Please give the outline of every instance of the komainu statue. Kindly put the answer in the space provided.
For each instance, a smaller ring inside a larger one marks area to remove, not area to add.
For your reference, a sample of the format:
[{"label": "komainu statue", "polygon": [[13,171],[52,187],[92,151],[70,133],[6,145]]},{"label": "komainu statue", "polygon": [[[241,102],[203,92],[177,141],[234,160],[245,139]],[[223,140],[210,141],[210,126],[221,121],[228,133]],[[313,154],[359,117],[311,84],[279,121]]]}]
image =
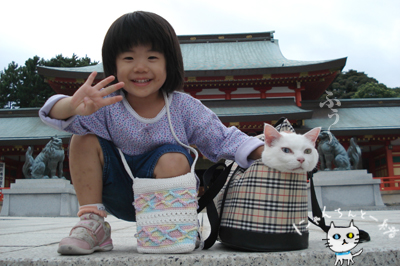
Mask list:
[{"label": "komainu statue", "polygon": [[[65,179],[63,176],[63,162],[65,157],[64,152],[62,148],[62,140],[56,136],[55,136],[48,142],[43,150],[39,154],[35,159],[32,156],[33,151],[32,147],[28,147],[26,155],[25,163],[23,167],[23,173],[25,178],[29,179],[56,178],[60,178]],[[56,175],[57,169],[58,171],[58,175]]]},{"label": "komainu statue", "polygon": [[[329,131],[322,131],[319,136],[320,141],[318,145],[318,149],[320,160],[320,169],[323,170],[347,170],[358,169],[359,161],[361,157],[361,150],[352,137],[350,141],[350,146],[347,152],[334,135]],[[335,167],[334,169],[332,167],[332,163],[334,163]]]}]

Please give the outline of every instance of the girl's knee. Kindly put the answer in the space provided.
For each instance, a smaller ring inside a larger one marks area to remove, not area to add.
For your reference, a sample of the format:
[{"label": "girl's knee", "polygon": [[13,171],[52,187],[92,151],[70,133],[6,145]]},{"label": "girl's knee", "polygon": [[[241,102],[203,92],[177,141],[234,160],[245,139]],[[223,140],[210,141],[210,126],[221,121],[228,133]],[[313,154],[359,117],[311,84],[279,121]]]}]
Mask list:
[{"label": "girl's knee", "polygon": [[190,166],[188,160],[184,154],[174,152],[176,153],[167,153],[162,155],[158,161],[154,170],[154,177],[157,178],[167,178],[174,177],[186,174],[186,173],[190,172]]},{"label": "girl's knee", "polygon": [[99,158],[100,158],[101,163],[103,164],[103,155],[101,147],[98,139],[96,135],[90,134],[86,134],[88,135],[73,135],[70,142],[69,151],[70,157],[73,156],[71,157],[77,156],[75,157],[81,158],[81,156],[95,156]]}]

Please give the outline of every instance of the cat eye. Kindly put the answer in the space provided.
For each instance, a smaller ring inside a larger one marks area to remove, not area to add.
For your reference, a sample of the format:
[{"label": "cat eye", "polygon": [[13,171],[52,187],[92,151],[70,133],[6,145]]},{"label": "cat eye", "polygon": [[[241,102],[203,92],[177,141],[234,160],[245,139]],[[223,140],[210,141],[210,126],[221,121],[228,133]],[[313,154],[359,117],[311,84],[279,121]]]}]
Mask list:
[{"label": "cat eye", "polygon": [[284,153],[291,153],[292,152],[291,149],[283,147],[282,150]]},{"label": "cat eye", "polygon": [[340,239],[341,235],[340,237],[340,234],[335,234],[334,233],[333,238],[337,240]]},{"label": "cat eye", "polygon": [[311,149],[308,149],[304,150],[304,153],[307,154],[311,154],[312,152],[312,150]]},{"label": "cat eye", "polygon": [[354,234],[353,233],[349,233],[345,236],[348,236],[346,237],[350,239],[354,238]]}]

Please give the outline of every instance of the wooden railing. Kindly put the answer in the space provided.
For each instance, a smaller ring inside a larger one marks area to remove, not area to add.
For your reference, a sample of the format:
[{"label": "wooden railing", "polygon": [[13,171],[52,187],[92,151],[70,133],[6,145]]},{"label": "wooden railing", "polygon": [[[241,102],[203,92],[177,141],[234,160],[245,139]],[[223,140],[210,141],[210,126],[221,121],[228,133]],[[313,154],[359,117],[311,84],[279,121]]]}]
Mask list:
[{"label": "wooden railing", "polygon": [[391,177],[374,177],[374,179],[379,179],[381,180],[380,189],[381,191],[385,191],[400,190],[400,176],[395,176]]},{"label": "wooden railing", "polygon": [[3,198],[4,196],[2,192],[3,189],[11,189],[8,187],[0,187],[0,201],[3,201]]}]

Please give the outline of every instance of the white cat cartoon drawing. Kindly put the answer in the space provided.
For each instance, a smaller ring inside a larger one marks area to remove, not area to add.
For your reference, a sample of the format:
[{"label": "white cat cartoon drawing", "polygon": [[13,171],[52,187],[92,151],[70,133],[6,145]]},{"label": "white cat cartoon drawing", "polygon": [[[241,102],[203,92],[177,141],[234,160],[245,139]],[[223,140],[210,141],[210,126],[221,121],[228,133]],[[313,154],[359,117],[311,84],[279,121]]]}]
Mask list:
[{"label": "white cat cartoon drawing", "polygon": [[358,227],[354,226],[353,220],[352,219],[348,227],[335,226],[334,222],[331,222],[329,230],[327,234],[327,239],[322,239],[328,242],[325,243],[328,248],[335,252],[336,256],[336,260],[335,264],[336,266],[340,260],[340,265],[343,265],[344,260],[347,260],[347,265],[350,265],[350,261],[354,264],[353,258],[360,255],[363,251],[362,249],[357,252],[353,254],[349,251],[356,247],[359,242],[359,231]]}]

